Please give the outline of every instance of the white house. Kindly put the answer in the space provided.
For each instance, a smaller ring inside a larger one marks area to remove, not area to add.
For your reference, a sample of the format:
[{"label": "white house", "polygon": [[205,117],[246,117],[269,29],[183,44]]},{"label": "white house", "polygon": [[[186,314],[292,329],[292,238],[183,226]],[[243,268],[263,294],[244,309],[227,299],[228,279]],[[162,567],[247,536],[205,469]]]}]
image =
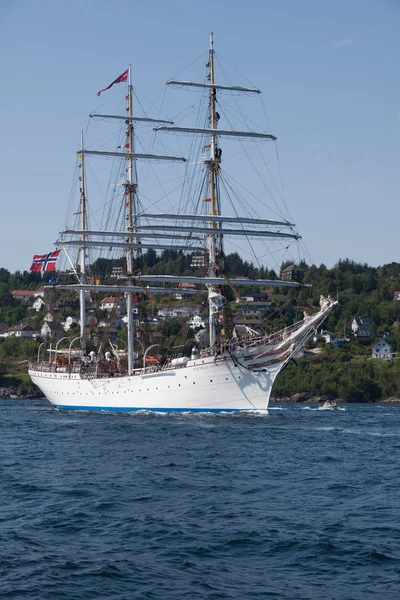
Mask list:
[{"label": "white house", "polygon": [[352,331],[355,336],[360,338],[362,337],[366,338],[367,337],[371,337],[373,333],[373,328],[374,324],[373,319],[366,317],[355,317],[352,322],[351,327]]},{"label": "white house", "polygon": [[200,328],[205,328],[208,320],[204,318],[197,314],[195,314],[188,322],[189,326],[193,329]]},{"label": "white house", "polygon": [[18,300],[27,302],[35,298],[39,297],[43,299],[45,297],[46,289],[42,286],[36,290],[15,290],[11,291],[11,294],[15,300]]},{"label": "white house", "polygon": [[192,314],[193,310],[190,306],[174,306],[176,307],[171,306],[170,308],[159,309],[157,314],[160,319],[171,318],[184,317],[188,317]]},{"label": "white house", "polygon": [[394,293],[393,300],[396,301],[400,301],[400,291],[395,291]]},{"label": "white house", "polygon": [[382,339],[380,339],[372,346],[372,358],[377,358],[389,360],[395,357],[395,355],[392,351],[392,349],[389,343]]},{"label": "white house", "polygon": [[347,341],[341,334],[324,330],[321,330],[321,337],[325,340],[326,344],[329,344],[333,346],[333,347],[337,347],[341,346]]},{"label": "white house", "polygon": [[11,291],[11,294],[15,300],[18,300],[28,302],[29,300],[33,300],[37,294],[36,295],[36,291],[32,290],[13,290],[15,291]]},{"label": "white house", "polygon": [[126,309],[126,300],[122,297],[119,298],[115,297],[107,297],[102,300],[100,307],[103,310],[110,312],[114,311],[118,315],[125,313]]},{"label": "white house", "polygon": [[42,296],[37,296],[34,301],[32,305],[32,309],[38,312],[42,309],[41,308],[46,306],[46,304]]},{"label": "white house", "polygon": [[29,325],[22,325],[21,325],[10,328],[6,334],[6,337],[27,338],[33,338],[37,337],[39,333],[34,328]]}]

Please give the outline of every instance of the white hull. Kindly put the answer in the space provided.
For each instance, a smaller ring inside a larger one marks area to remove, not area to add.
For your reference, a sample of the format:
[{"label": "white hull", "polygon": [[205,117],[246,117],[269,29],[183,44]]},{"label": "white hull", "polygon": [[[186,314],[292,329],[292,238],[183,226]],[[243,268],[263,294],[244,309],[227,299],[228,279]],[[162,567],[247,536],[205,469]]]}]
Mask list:
[{"label": "white hull", "polygon": [[29,376],[54,407],[79,410],[129,411],[147,410],[164,412],[183,411],[203,412],[266,411],[274,382],[279,372],[304,344],[316,326],[324,320],[336,303],[330,302],[311,318],[299,323],[287,337],[282,337],[278,343],[270,344],[267,339],[251,342],[246,346],[214,356],[210,355],[191,360],[176,368],[152,369],[137,369],[133,375],[96,376],[83,368],[58,367],[56,363],[33,363],[29,369]]},{"label": "white hull", "polygon": [[83,410],[128,411],[146,410],[168,412],[178,411],[211,412],[251,410],[267,410],[271,391],[275,378],[287,360],[266,367],[261,371],[255,372],[236,364],[230,359],[215,362],[213,356],[188,362],[185,368],[129,376],[88,379],[77,373],[63,373],[35,371],[33,367],[29,371],[30,377],[53,405],[60,408]]}]

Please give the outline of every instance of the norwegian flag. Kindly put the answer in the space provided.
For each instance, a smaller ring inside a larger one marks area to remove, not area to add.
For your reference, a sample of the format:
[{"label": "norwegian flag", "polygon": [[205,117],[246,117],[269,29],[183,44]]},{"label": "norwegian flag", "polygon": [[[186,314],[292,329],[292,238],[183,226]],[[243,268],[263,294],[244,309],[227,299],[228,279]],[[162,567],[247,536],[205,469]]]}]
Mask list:
[{"label": "norwegian flag", "polygon": [[35,272],[55,271],[56,265],[57,259],[61,252],[61,249],[46,254],[38,255],[34,255],[32,265],[31,263],[30,271]]}]

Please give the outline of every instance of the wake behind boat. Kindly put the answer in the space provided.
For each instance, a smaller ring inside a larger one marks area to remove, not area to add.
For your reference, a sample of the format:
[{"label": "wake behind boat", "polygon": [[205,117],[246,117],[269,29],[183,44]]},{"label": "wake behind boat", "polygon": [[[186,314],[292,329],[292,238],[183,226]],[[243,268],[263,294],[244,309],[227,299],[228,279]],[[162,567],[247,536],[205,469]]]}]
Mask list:
[{"label": "wake behind boat", "polygon": [[[206,104],[207,119],[196,126],[176,126],[171,121],[135,116],[133,112],[133,91],[130,68],[105,89],[117,83],[127,83],[126,114],[93,113],[90,117],[123,124],[125,128],[122,150],[87,149],[82,138],[78,154],[80,187],[79,226],[63,230],[57,245],[64,250],[76,248],[75,258],[68,256],[77,283],[56,284],[52,289],[67,290],[80,294],[80,338],[69,342],[61,339],[28,367],[30,377],[54,406],[71,409],[119,411],[204,411],[208,412],[266,410],[275,378],[285,365],[295,356],[330,313],[336,303],[329,298],[321,298],[319,310],[292,325],[268,334],[248,330],[245,335],[223,339],[221,328],[228,287],[239,298],[238,287],[269,288],[303,288],[302,282],[273,279],[229,278],[224,273],[224,238],[265,240],[289,245],[300,238],[290,220],[255,216],[250,202],[232,205],[233,215],[223,213],[223,200],[229,190],[223,179],[221,139],[252,140],[258,143],[276,140],[275,136],[267,132],[219,128],[222,102],[218,94],[260,94],[257,88],[222,84],[215,80],[215,53],[211,33],[205,82],[170,80],[167,85],[197,90]],[[194,286],[189,293],[206,295],[208,310],[208,331],[189,356],[179,355],[175,347],[156,359],[150,357],[154,342],[136,352],[134,346],[137,341],[134,302],[139,295],[146,301],[157,296],[166,298],[179,292],[181,285]],[[177,211],[154,212],[145,206],[146,197],[139,192],[137,165],[139,161],[180,164],[187,160],[181,156],[136,150],[137,141],[134,126],[149,122],[157,133],[189,134],[197,139],[197,160],[190,163],[199,168],[198,191],[192,191],[193,175],[186,178]],[[125,166],[120,186],[119,208],[108,212],[108,216],[123,215],[123,229],[103,224],[97,229],[90,227],[86,185],[86,161],[88,157],[101,157],[122,162]],[[127,347],[123,350],[110,340],[89,351],[87,341],[87,306],[91,293],[106,292],[125,298],[127,318]],[[143,253],[150,249],[161,251],[169,249],[194,255],[204,274],[189,276],[142,272]],[[94,281],[89,259],[90,253],[100,249],[118,251],[124,254],[123,282],[116,285]],[[38,256],[35,270],[48,270],[48,262]]]}]

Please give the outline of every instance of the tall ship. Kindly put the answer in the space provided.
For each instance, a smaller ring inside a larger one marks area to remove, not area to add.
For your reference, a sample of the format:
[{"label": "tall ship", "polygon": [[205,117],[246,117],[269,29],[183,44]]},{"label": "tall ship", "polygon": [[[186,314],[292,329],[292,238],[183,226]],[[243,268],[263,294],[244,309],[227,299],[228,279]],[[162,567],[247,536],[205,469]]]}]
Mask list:
[{"label": "tall ship", "polygon": [[[194,123],[176,124],[168,119],[136,115],[133,109],[138,106],[129,68],[101,93],[118,83],[125,85],[121,114],[101,111],[90,114],[91,119],[120,127],[120,144],[106,148],[109,137],[103,137],[100,149],[88,146],[82,132],[77,158],[79,189],[79,210],[75,212],[75,225],[66,227],[60,234],[55,252],[35,257],[33,270],[54,269],[56,259],[63,258],[69,268],[49,283],[49,294],[71,294],[79,297],[79,336],[64,336],[40,347],[37,359],[29,365],[29,376],[54,407],[79,410],[127,411],[181,411],[208,412],[267,411],[275,379],[281,370],[300,353],[304,345],[330,313],[337,302],[321,297],[317,311],[276,331],[257,331],[249,327],[231,334],[226,309],[229,297],[242,302],[240,290],[302,288],[306,285],[298,281],[271,278],[234,277],[227,274],[225,243],[249,242],[254,257],[275,242],[281,249],[301,239],[294,224],[285,218],[259,216],[255,195],[235,178],[226,179],[222,157],[222,140],[228,140],[231,157],[235,158],[232,142],[237,142],[241,158],[248,155],[247,143],[254,143],[257,153],[266,142],[276,142],[273,133],[251,130],[237,107],[237,98],[259,96],[259,89],[216,79],[216,55],[211,33],[209,49],[205,57],[206,71],[202,82],[178,78],[167,81],[168,87],[182,88],[200,95],[182,116],[189,118],[200,108]],[[162,335],[156,341],[146,329],[148,307],[156,300],[168,307],[168,298],[174,298],[184,290],[202,307],[205,326],[188,352],[184,336],[180,345],[163,347]],[[90,330],[91,300],[98,294],[108,294],[115,304],[122,300],[126,307],[126,340],[95,338]],[[190,275],[145,271],[143,258],[150,253],[172,252],[181,257],[191,256],[193,268]],[[116,164],[107,183],[102,168],[96,183],[107,191],[102,195],[88,191],[88,163],[92,158]],[[94,257],[103,255],[120,257],[119,277],[103,279],[96,277]],[[168,133],[193,155],[188,158],[171,151],[154,153],[154,135],[167,150]],[[151,191],[152,179],[157,180],[163,193]],[[98,207],[88,206],[96,194],[102,199]],[[143,134],[147,144],[140,141],[139,132],[145,125],[149,129]],[[146,165],[147,171],[139,176],[138,164]],[[180,194],[174,196],[176,179],[180,182]],[[245,126],[232,128],[233,117]],[[163,165],[157,173],[152,164]],[[165,181],[160,183],[161,170]]]}]

